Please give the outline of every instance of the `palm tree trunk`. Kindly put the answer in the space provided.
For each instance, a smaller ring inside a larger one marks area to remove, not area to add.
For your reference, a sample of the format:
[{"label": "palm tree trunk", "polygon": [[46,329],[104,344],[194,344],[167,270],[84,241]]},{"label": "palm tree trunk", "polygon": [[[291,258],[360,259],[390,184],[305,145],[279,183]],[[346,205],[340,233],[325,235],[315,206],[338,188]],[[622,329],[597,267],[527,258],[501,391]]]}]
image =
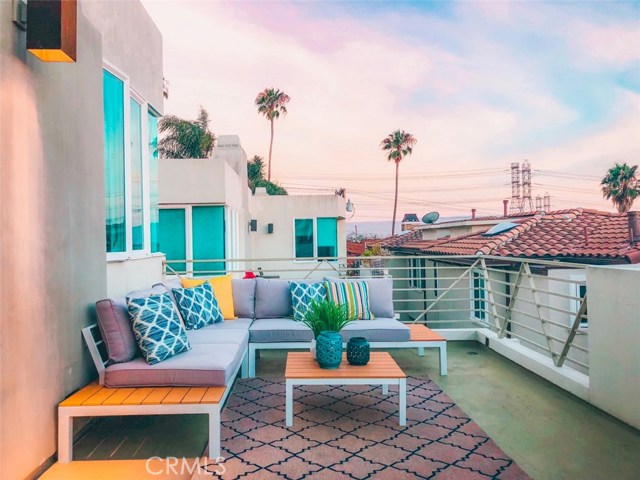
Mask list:
[{"label": "palm tree trunk", "polygon": [[270,119],[271,134],[269,152],[268,173],[268,177],[267,179],[270,183],[271,179],[271,165],[272,149],[274,133],[274,123],[273,119],[274,118]]},{"label": "palm tree trunk", "polygon": [[394,207],[393,211],[392,230],[392,236],[396,235],[395,234],[395,228],[397,208],[398,196],[398,190],[399,168],[399,159],[396,159],[395,166],[396,166],[395,173],[395,184]]}]

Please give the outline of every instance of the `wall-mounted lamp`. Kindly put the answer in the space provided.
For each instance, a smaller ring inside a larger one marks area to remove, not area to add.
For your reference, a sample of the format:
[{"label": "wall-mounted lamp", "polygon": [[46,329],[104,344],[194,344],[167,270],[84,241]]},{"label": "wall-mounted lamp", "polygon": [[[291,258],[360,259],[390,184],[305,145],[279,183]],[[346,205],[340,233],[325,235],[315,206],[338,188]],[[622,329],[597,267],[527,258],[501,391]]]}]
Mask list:
[{"label": "wall-mounted lamp", "polygon": [[355,206],[353,202],[349,199],[348,199],[346,203],[345,208],[347,212],[351,213],[351,216],[348,218],[353,218],[353,217],[355,214]]},{"label": "wall-mounted lamp", "polygon": [[253,219],[249,221],[249,230],[252,232],[256,232],[257,230],[257,220]]},{"label": "wall-mounted lamp", "polygon": [[28,0],[27,5],[27,50],[44,62],[76,62],[77,34],[77,0]]},{"label": "wall-mounted lamp", "polygon": [[272,223],[268,223],[267,226],[267,233],[269,234],[273,234],[274,232],[274,224]]}]

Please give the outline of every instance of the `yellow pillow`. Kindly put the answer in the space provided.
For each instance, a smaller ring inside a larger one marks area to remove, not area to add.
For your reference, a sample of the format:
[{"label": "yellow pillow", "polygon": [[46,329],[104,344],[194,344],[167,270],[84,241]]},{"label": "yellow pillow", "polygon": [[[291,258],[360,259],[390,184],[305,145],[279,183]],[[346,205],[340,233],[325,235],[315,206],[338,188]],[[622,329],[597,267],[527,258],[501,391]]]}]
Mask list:
[{"label": "yellow pillow", "polygon": [[[208,280],[212,287],[223,316],[225,320],[237,318],[235,316],[233,300],[232,279],[232,274],[226,274],[228,275],[213,277]],[[198,279],[181,277],[180,281],[183,288],[192,288],[202,284],[208,279]]]}]

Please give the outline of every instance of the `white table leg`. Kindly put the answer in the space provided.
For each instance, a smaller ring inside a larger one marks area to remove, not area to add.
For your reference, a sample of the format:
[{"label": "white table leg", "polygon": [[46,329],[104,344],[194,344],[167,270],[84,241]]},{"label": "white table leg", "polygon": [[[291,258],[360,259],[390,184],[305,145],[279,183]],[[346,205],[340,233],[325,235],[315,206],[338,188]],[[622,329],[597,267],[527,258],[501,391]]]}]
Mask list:
[{"label": "white table leg", "polygon": [[383,384],[382,387],[382,391],[383,395],[388,395],[389,391],[389,385],[387,384]]},{"label": "white table leg", "polygon": [[67,414],[65,410],[61,408],[58,411],[58,423],[59,421],[58,430],[58,463],[65,464],[71,462],[73,454],[73,416]]},{"label": "white table leg", "polygon": [[293,425],[293,386],[290,380],[286,380],[286,397],[285,408],[286,426],[289,427]]},{"label": "white table leg", "polygon": [[406,379],[402,377],[399,381],[399,425],[404,426],[406,425]]},{"label": "white table leg", "polygon": [[221,433],[220,410],[218,406],[216,406],[213,411],[209,413],[209,446],[208,453],[209,459],[214,460],[220,457],[221,449]]},{"label": "white table leg", "polygon": [[447,360],[446,343],[445,343],[439,347],[439,355],[440,371],[440,375],[445,376],[447,375]]}]

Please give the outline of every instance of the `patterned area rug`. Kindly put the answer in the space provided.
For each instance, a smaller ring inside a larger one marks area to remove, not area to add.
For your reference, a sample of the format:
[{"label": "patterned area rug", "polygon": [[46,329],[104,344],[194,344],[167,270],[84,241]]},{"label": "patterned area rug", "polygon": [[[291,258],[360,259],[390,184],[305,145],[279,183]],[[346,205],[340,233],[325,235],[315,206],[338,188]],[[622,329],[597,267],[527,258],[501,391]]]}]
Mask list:
[{"label": "patterned area rug", "polygon": [[389,395],[383,395],[381,387],[359,386],[307,386],[294,388],[294,427],[286,428],[284,424],[284,381],[254,378],[238,380],[223,412],[222,442],[224,471],[217,465],[208,466],[216,477],[227,479],[324,479],[331,480],[354,479],[385,479],[396,480],[420,478],[437,479],[529,479],[525,472],[495,444],[434,382],[425,377],[407,379],[407,426],[398,426],[397,387],[390,387]]}]

